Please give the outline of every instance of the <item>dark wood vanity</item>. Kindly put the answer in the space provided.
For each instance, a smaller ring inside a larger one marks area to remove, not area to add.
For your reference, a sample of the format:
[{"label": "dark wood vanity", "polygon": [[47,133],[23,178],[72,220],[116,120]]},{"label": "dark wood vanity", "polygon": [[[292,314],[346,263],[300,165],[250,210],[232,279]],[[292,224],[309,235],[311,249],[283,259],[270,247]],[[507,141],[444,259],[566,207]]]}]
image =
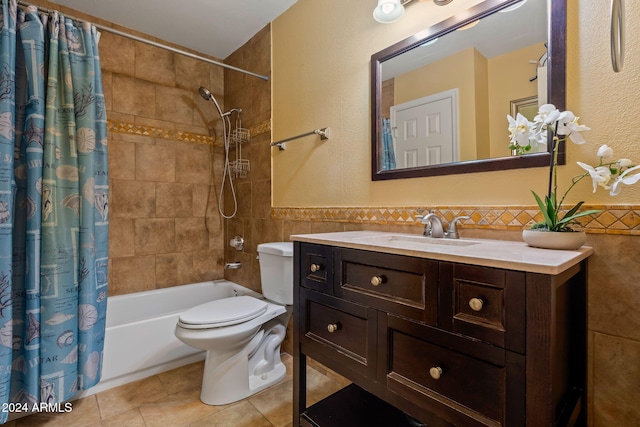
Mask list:
[{"label": "dark wood vanity", "polygon": [[[573,258],[544,272],[544,267],[501,260],[475,260],[473,252],[463,247],[433,253],[355,243],[347,238],[341,244],[339,236],[354,233],[328,233],[337,238],[324,240],[322,235],[295,236],[294,268],[295,294],[294,329],[294,425],[319,427],[332,426],[545,426],[586,425],[586,269],[590,248],[577,252]],[[351,385],[307,408],[306,395],[306,357],[314,359],[350,380]],[[508,249],[516,260],[529,255],[534,258],[542,251],[511,242],[517,249]],[[480,254],[483,249],[478,245],[474,250]]]}]

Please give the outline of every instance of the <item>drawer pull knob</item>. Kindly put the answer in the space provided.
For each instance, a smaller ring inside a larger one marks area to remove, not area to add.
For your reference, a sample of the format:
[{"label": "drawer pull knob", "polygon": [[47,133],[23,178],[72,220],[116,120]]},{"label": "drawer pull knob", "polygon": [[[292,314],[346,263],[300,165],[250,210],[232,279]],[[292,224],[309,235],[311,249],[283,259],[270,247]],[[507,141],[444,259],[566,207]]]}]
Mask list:
[{"label": "drawer pull knob", "polygon": [[327,324],[327,329],[329,333],[333,333],[340,329],[339,324],[337,323]]},{"label": "drawer pull knob", "polygon": [[443,371],[441,367],[437,366],[435,367],[430,368],[429,373],[431,377],[435,380],[439,380],[443,373]]},{"label": "drawer pull knob", "polygon": [[317,272],[321,270],[322,270],[323,266],[320,264],[311,264],[310,268],[311,272]]},{"label": "drawer pull knob", "polygon": [[484,305],[484,301],[480,298],[471,298],[469,301],[469,305],[473,311],[480,311],[482,310]]},{"label": "drawer pull knob", "polygon": [[370,281],[373,286],[378,286],[384,282],[384,278],[381,276],[375,276],[371,278],[371,281]]}]

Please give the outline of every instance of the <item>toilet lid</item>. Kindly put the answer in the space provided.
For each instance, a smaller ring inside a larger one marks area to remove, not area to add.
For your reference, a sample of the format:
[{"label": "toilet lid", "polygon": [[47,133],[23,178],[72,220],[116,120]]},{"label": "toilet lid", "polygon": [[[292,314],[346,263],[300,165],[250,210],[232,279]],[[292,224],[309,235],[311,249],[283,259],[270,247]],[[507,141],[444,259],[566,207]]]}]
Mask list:
[{"label": "toilet lid", "polygon": [[184,326],[192,325],[195,327],[201,326],[218,327],[234,325],[240,323],[253,319],[266,312],[268,306],[266,302],[253,297],[244,295],[244,296],[231,297],[212,301],[194,307],[186,311],[180,315],[179,320]]}]

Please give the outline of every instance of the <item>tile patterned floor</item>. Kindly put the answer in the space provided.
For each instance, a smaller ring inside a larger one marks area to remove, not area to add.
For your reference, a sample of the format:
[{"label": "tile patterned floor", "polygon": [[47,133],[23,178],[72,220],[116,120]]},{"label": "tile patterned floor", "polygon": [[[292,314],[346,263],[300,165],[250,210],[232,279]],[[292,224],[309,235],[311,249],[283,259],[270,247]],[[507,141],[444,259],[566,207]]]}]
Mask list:
[{"label": "tile patterned floor", "polygon": [[[266,390],[239,402],[220,406],[204,405],[199,399],[201,381],[204,362],[192,364],[102,392],[73,402],[73,411],[62,414],[36,414],[9,422],[7,427],[28,427],[32,426],[71,427],[292,427],[292,357],[285,354],[282,359],[287,367],[287,375],[282,381]],[[338,390],[349,383],[343,378],[311,360],[308,369],[308,402],[312,404]]]}]

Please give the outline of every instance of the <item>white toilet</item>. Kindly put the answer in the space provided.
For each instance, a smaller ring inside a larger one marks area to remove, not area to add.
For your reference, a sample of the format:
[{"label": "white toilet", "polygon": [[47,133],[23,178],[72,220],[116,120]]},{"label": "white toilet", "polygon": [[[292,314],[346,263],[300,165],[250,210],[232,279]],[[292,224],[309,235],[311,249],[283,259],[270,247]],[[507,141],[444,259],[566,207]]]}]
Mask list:
[{"label": "white toilet", "polygon": [[293,301],[293,244],[289,242],[272,242],[258,245],[261,280],[264,300],[247,295],[231,297],[205,303],[192,308],[181,314],[175,330],[176,337],[186,344],[207,351],[201,393],[201,399],[205,404],[220,405],[237,401],[254,394],[274,384],[285,376],[286,370],[280,358],[280,344],[284,339]]}]

